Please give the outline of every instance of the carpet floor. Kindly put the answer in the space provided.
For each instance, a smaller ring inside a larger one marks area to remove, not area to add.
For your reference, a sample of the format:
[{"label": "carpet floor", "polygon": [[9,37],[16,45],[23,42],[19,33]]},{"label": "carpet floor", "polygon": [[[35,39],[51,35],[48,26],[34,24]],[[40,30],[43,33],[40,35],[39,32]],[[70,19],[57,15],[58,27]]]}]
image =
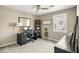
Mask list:
[{"label": "carpet floor", "polygon": [[0,48],[0,53],[53,53],[54,51],[54,46],[56,43],[57,42],[53,42],[42,39],[38,39],[38,40],[33,41],[35,42],[28,42],[27,44],[20,46],[17,44],[10,45],[2,48]]}]

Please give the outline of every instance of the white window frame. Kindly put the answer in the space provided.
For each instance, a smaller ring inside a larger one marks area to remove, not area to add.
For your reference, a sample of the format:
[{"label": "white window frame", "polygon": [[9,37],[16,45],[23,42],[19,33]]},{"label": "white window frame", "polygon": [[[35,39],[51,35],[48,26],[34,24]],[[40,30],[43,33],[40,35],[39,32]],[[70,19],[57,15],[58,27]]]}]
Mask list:
[{"label": "white window frame", "polygon": [[[54,32],[58,32],[67,33],[67,14],[65,13],[64,14],[54,15],[53,17],[53,21],[52,19],[53,23],[52,21],[53,25],[53,30]],[[60,21],[64,22],[62,24],[64,25],[59,25]]]}]

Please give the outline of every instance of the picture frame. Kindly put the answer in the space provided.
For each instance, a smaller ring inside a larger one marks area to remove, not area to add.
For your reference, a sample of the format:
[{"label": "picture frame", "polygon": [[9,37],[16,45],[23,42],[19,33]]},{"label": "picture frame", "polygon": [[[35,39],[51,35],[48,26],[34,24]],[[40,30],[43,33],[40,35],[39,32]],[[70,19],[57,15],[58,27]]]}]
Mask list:
[{"label": "picture frame", "polygon": [[22,17],[18,17],[18,22],[19,26],[25,26],[23,27],[31,26],[31,19],[30,18]]},{"label": "picture frame", "polygon": [[52,21],[50,20],[43,20],[42,24],[43,22],[43,25],[48,25],[52,24]]}]

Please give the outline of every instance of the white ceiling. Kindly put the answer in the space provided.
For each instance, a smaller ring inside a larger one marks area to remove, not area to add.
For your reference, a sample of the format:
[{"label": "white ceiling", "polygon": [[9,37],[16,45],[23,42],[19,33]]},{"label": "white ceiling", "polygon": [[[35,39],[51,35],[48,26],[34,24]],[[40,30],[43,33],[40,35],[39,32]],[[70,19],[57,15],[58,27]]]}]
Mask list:
[{"label": "white ceiling", "polygon": [[[75,5],[55,5],[47,10],[39,10],[39,12],[37,14],[36,11],[32,6],[34,5],[3,5],[3,6],[14,9],[25,12],[27,12],[34,15],[41,15],[53,12],[66,9],[76,7]],[[46,8],[46,5],[45,6]],[[47,4],[47,6],[48,6],[48,5]]]}]

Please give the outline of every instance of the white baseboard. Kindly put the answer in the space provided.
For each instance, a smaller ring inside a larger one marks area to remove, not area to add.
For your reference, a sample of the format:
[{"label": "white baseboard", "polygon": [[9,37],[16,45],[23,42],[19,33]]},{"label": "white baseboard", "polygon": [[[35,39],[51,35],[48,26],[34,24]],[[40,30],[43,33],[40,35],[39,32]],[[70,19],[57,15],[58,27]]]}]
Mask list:
[{"label": "white baseboard", "polygon": [[12,42],[14,43],[10,43],[3,45],[0,46],[0,47],[4,47],[10,45],[17,43],[18,42]]},{"label": "white baseboard", "polygon": [[46,39],[58,42],[60,40],[49,38],[41,37],[44,39]]}]

